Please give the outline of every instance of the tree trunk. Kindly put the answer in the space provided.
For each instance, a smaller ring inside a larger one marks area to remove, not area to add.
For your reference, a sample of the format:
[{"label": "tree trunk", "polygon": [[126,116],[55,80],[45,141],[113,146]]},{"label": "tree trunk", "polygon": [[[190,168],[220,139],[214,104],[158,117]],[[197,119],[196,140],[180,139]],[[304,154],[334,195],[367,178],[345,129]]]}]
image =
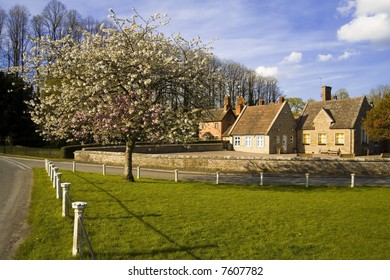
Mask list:
[{"label": "tree trunk", "polygon": [[132,173],[132,154],[135,147],[135,141],[131,140],[128,140],[126,143],[125,161],[125,165],[124,172],[125,179],[131,182],[135,182],[134,177]]}]

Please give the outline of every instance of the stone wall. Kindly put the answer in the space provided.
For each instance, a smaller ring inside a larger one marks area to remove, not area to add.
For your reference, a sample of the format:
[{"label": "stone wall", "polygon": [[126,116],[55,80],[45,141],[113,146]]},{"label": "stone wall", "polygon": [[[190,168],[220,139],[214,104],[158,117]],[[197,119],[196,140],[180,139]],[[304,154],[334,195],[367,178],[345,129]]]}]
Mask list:
[{"label": "stone wall", "polygon": [[[221,140],[220,142],[203,143],[187,144],[186,145],[182,144],[174,144],[152,145],[137,145],[134,150],[134,153],[161,154],[159,153],[176,153],[191,152],[214,151],[222,151],[224,148],[224,144]],[[85,148],[82,150],[89,151],[114,152],[125,153],[125,146],[106,146],[104,147],[97,147]]]},{"label": "stone wall", "polygon": [[[390,159],[382,158],[356,158],[352,159],[335,157],[331,158],[309,158],[293,156],[289,157],[283,156],[265,157],[241,156],[237,157],[233,156],[204,156],[197,154],[150,154],[139,154],[133,154],[133,165],[136,166],[187,169],[250,172],[294,173],[329,174],[349,174],[354,173],[358,175],[390,175]],[[82,162],[90,162],[103,164],[124,165],[124,153],[93,151],[86,151],[84,150],[75,152],[75,160]]]}]

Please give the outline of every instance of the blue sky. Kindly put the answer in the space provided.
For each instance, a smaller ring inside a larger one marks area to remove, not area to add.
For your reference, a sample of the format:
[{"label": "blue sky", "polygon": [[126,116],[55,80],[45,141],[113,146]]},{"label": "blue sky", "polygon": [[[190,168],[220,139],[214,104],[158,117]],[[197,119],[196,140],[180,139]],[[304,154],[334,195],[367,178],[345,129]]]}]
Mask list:
[{"label": "blue sky", "polygon": [[[213,44],[213,53],[222,59],[229,59],[242,64],[265,75],[272,75],[278,78],[281,89],[286,97],[301,97],[304,101],[309,98],[320,99],[320,86],[325,85],[332,86],[333,92],[343,88],[347,89],[352,98],[368,94],[371,89],[383,84],[390,85],[390,0],[224,0],[115,0],[111,1],[101,0],[62,0],[68,9],[76,9],[84,17],[90,15],[100,20],[107,17],[109,8],[113,8],[118,15],[127,16],[132,13],[132,6],[142,15],[147,16],[156,13],[167,13],[172,22],[163,29],[167,36],[172,33],[180,33],[188,39],[200,36],[205,43],[217,39]],[[16,4],[25,5],[33,15],[39,14],[50,0],[0,0],[0,7],[6,10]]]}]

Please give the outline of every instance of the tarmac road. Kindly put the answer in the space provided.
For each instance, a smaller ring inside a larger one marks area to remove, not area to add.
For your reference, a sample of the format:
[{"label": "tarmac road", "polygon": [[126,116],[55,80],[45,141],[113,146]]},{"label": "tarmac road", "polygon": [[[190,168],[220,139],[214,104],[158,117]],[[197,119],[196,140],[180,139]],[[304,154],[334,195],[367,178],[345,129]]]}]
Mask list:
[{"label": "tarmac road", "polygon": [[30,200],[32,181],[32,168],[13,159],[0,157],[0,259],[6,260],[11,259],[18,246],[28,232],[28,227],[25,221]]},{"label": "tarmac road", "polygon": [[[25,222],[29,203],[32,184],[32,168],[44,168],[44,160],[29,159],[12,157],[0,156],[0,259],[11,259],[17,247],[23,239],[28,234],[28,228]],[[263,173],[263,184],[297,185],[306,186],[306,178],[305,174],[275,174]],[[261,181],[260,174],[220,172],[218,177],[219,183],[250,184],[260,184]],[[201,181],[205,182],[216,183],[217,176],[216,172],[206,171],[178,170],[178,181]],[[351,186],[351,176],[309,175],[309,185],[322,185],[326,186],[335,185],[340,185]],[[390,175],[382,176],[354,176],[354,186],[390,186]],[[141,167],[140,172],[140,178],[149,178],[175,180],[175,171],[158,168],[149,168]],[[98,173],[103,173],[103,165],[79,163],[74,166],[77,171]],[[58,161],[56,160],[52,163],[61,170],[73,170],[73,161]],[[113,166],[105,166],[106,174],[123,175],[123,167]],[[137,169],[133,168],[133,173],[136,178],[137,175]]]}]

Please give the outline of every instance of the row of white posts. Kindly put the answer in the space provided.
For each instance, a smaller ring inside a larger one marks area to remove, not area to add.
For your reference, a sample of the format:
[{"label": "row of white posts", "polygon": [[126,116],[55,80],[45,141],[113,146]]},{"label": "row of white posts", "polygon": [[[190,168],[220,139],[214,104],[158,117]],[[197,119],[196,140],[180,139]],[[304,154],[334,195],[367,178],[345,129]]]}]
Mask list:
[{"label": "row of white posts", "polygon": [[[260,172],[259,175],[260,175],[259,180],[260,178],[259,185],[262,186],[263,186],[264,182],[264,172]],[[178,182],[179,180],[179,171],[180,170],[176,169],[174,171],[174,178],[175,182]],[[141,175],[141,168],[142,167],[138,166],[137,167],[136,175],[137,179],[140,179]],[[351,188],[353,188],[355,184],[355,174],[351,174],[351,185],[350,183]],[[309,179],[310,175],[309,173],[305,173],[306,181],[305,186],[308,187],[309,187]],[[218,171],[216,171],[216,183],[218,186],[220,177],[220,172]]]},{"label": "row of white posts", "polygon": [[[45,162],[45,168],[50,178],[53,183],[53,187],[56,191],[56,198],[62,200],[62,217],[69,217],[70,204],[74,210],[74,224],[73,239],[72,256],[78,256],[76,255],[83,256],[83,236],[85,233],[83,227],[84,214],[84,210],[88,204],[85,202],[75,202],[71,203],[69,191],[71,184],[67,182],[61,182],[62,173],[58,172],[59,169],[50,161],[46,159]],[[93,257],[92,249],[87,238],[89,248]],[[74,166],[75,169],[75,163]]]},{"label": "row of white posts", "polygon": [[[174,178],[175,182],[178,182],[179,180],[179,171],[180,170],[176,169],[174,171]],[[137,166],[136,171],[136,178],[139,179],[141,178],[141,167],[139,166]],[[262,187],[263,186],[264,180],[264,174],[265,173],[261,172],[258,174],[260,175],[260,179],[259,183]],[[351,185],[350,183],[351,188],[353,188],[355,184],[355,174],[351,174]],[[305,172],[306,180],[305,186],[308,187],[309,187],[309,180],[310,174]],[[219,184],[220,175],[220,171],[216,171],[216,184]],[[106,175],[106,166],[104,163],[102,166],[102,174],[105,175]],[[77,171],[76,170],[76,162],[73,162],[73,172]]]}]

